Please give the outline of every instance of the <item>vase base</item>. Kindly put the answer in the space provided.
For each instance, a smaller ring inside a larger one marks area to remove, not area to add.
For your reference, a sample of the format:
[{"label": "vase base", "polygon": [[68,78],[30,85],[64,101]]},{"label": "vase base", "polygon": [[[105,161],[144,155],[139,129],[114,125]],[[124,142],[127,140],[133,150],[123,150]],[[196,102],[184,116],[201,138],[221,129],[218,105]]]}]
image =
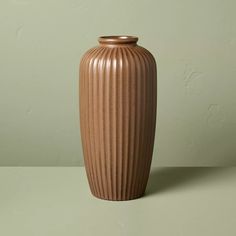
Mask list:
[{"label": "vase base", "polygon": [[127,196],[120,198],[113,197],[103,196],[98,195],[92,192],[91,192],[93,196],[101,200],[112,201],[128,201],[137,199],[143,197],[145,194],[145,192],[142,192],[142,193],[130,196]]}]

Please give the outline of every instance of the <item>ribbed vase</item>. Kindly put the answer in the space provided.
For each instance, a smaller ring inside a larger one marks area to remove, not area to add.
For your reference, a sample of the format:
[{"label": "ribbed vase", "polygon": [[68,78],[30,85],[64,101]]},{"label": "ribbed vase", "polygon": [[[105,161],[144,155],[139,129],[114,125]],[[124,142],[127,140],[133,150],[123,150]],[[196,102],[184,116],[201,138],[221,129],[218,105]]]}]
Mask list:
[{"label": "ribbed vase", "polygon": [[80,99],[80,122],[82,142],[85,166],[89,184],[92,194],[98,198],[110,200],[128,200],[140,197],[144,194],[149,175],[152,157],[155,133],[157,92],[156,64],[154,58],[150,52],[144,48],[137,45],[138,38],[130,36],[105,36],[99,38],[99,45],[86,52],[80,63],[79,97]]}]

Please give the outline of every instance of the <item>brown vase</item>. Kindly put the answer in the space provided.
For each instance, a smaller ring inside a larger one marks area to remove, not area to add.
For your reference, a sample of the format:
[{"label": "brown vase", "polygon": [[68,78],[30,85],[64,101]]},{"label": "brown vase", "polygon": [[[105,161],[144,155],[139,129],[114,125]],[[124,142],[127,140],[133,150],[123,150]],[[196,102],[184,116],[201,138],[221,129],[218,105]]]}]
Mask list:
[{"label": "brown vase", "polygon": [[151,53],[143,47],[137,45],[138,38],[131,36],[105,36],[99,38],[99,45],[86,52],[80,63],[79,99],[80,97],[80,123],[85,166],[89,184],[92,194],[98,198],[110,200],[128,200],[140,197],[144,194],[150,171],[155,134],[157,91],[156,65],[155,60]]}]

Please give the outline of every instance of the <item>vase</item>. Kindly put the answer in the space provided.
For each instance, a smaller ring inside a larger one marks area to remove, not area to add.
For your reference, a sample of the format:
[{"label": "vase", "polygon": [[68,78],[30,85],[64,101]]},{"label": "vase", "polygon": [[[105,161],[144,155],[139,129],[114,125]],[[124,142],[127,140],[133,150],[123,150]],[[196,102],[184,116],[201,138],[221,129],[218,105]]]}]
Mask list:
[{"label": "vase", "polygon": [[99,45],[87,51],[82,58],[80,64],[79,95],[81,137],[82,141],[84,160],[87,177],[91,192],[97,198],[116,201],[136,199],[144,195],[149,175],[152,158],[155,134],[157,93],[157,80],[156,63],[154,58],[150,52],[137,44],[138,38],[133,36],[103,36],[98,39]]}]

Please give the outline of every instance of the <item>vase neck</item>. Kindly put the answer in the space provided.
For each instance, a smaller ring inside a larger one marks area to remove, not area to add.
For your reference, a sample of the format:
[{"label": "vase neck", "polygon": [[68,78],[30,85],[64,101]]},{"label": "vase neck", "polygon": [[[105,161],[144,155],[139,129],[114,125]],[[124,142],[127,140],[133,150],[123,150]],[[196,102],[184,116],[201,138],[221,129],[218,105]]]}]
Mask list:
[{"label": "vase neck", "polygon": [[133,46],[137,44],[138,38],[139,37],[131,36],[102,36],[98,38],[99,44],[103,46],[121,46],[123,45],[128,46]]}]

